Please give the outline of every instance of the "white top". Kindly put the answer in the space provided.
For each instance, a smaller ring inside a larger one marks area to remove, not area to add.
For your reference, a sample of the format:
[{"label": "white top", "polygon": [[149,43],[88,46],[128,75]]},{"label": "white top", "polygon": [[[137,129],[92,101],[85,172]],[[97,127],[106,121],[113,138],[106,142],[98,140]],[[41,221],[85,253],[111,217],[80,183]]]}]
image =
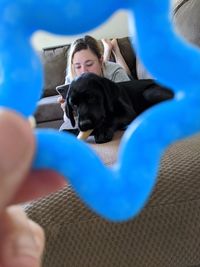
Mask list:
[{"label": "white top", "polygon": [[104,63],[103,74],[104,77],[109,79],[110,80],[114,82],[118,82],[129,81],[130,79],[126,72],[118,63],[108,61]]}]

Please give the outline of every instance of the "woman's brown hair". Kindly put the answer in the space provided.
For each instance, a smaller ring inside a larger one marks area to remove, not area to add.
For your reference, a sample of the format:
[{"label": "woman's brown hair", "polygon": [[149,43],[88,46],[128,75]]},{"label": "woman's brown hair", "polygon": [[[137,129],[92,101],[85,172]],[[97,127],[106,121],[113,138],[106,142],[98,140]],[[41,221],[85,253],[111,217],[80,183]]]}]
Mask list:
[{"label": "woman's brown hair", "polygon": [[76,40],[71,44],[69,53],[68,58],[68,63],[67,76],[70,81],[74,79],[75,77],[74,68],[73,70],[72,64],[73,58],[75,53],[81,51],[81,50],[90,49],[94,55],[96,55],[99,60],[101,59],[102,55],[102,51],[100,46],[97,40],[94,38],[88,35],[87,35],[82,38],[80,38]]}]

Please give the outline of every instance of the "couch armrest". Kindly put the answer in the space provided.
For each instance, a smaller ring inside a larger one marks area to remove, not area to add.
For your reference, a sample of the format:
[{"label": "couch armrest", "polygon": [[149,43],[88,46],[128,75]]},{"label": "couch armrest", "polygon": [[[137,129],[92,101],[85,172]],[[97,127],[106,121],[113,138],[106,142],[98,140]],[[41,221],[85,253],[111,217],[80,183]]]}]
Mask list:
[{"label": "couch armrest", "polygon": [[55,96],[50,96],[42,98],[38,101],[36,111],[34,115],[37,123],[46,122],[56,120],[62,120],[63,118],[63,111],[60,106],[60,102],[59,104],[57,100],[58,99],[58,95],[53,95]]}]

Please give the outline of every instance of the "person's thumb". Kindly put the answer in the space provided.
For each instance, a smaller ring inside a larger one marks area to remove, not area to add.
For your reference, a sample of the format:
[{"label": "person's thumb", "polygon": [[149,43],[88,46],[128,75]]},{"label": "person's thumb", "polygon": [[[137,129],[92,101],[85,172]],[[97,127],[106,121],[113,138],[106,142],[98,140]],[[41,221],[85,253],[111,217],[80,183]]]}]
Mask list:
[{"label": "person's thumb", "polygon": [[18,189],[29,169],[32,161],[34,150],[34,138],[31,127],[27,120],[23,118],[18,114],[8,110],[4,109],[0,109],[0,127],[1,131],[0,136],[0,212],[6,205]]}]

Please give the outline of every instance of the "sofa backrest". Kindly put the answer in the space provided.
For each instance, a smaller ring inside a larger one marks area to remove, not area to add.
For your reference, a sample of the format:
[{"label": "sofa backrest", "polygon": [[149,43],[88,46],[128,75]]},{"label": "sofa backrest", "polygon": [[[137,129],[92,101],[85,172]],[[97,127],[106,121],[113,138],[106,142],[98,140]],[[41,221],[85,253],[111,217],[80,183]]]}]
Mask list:
[{"label": "sofa backrest", "polygon": [[44,96],[51,96],[56,94],[56,89],[55,91],[56,86],[63,84],[64,84],[65,80],[66,71],[67,63],[67,56],[70,45],[61,45],[63,46],[58,46],[46,48],[44,48],[41,54],[41,60],[43,65],[44,73],[43,95]]}]

